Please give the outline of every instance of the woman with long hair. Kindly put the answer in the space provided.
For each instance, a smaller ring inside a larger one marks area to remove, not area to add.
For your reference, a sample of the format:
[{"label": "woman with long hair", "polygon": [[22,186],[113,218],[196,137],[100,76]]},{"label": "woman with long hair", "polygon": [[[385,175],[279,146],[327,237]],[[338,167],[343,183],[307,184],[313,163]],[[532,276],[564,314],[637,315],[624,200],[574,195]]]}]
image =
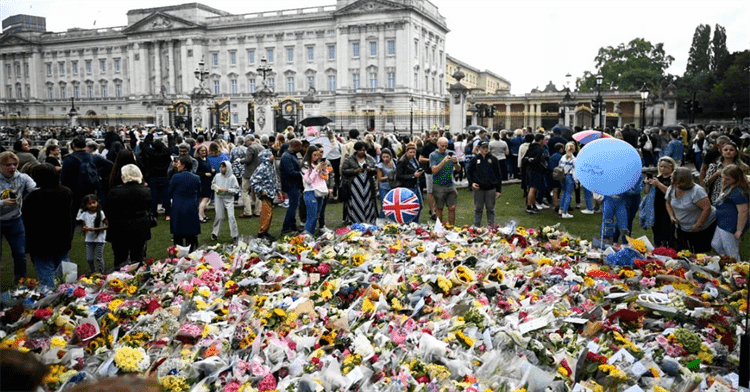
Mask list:
[{"label": "woman with long hair", "polygon": [[384,218],[384,213],[382,209],[382,201],[391,189],[389,178],[393,171],[395,175],[396,166],[394,163],[394,156],[390,149],[386,148],[382,148],[380,157],[381,161],[376,165],[377,171],[376,177],[378,186],[379,198],[381,205],[379,216],[380,218]]},{"label": "woman with long hair", "polygon": [[314,236],[320,212],[324,203],[324,199],[328,194],[328,188],[326,183],[329,175],[327,162],[322,159],[322,149],[318,149],[315,145],[310,145],[307,150],[302,162],[301,169],[304,189],[303,194],[307,214],[305,224],[305,234]]},{"label": "woman with long hair", "polygon": [[677,166],[676,162],[670,157],[663,157],[658,160],[658,173],[656,177],[647,179],[644,187],[645,193],[650,192],[652,186],[656,188],[654,198],[654,225],[652,226],[653,236],[653,244],[657,247],[661,246],[674,247],[674,238],[669,213],[668,215],[665,198],[666,192],[671,184],[671,176]]},{"label": "woman with long hair", "polygon": [[329,129],[326,131],[326,135],[329,140],[331,147],[325,159],[327,159],[333,170],[333,195],[334,199],[338,199],[338,187],[340,186],[341,178],[340,170],[342,153],[341,145],[334,135],[334,132]]},{"label": "woman with long hair", "polygon": [[561,199],[559,212],[562,218],[573,218],[573,215],[568,212],[575,184],[576,178],[574,173],[576,157],[574,155],[576,148],[575,142],[568,142],[565,146],[565,153],[560,160],[558,166],[563,168],[565,175],[565,179],[561,182],[563,193]]},{"label": "woman with long hair", "polygon": [[722,190],[715,204],[716,209],[717,225],[711,244],[712,248],[721,255],[727,255],[740,262],[739,247],[742,236],[749,226],[748,217],[748,199],[750,195],[750,186],[744,173],[737,165],[730,165],[722,170]]},{"label": "woman with long hair", "polygon": [[345,187],[348,187],[351,196],[349,197],[347,209],[348,219],[353,223],[374,223],[377,217],[377,188],[375,185],[375,160],[366,153],[367,148],[367,144],[363,142],[356,142],[354,146],[355,153],[346,158],[342,166],[343,182]]},{"label": "woman with long hair", "polygon": [[198,145],[195,150],[194,157],[198,162],[198,167],[196,173],[199,176],[201,185],[200,190],[200,202],[198,208],[199,218],[200,222],[204,223],[209,221],[205,214],[205,210],[210,201],[211,193],[211,185],[215,172],[207,160],[208,154],[208,148],[204,145]]},{"label": "woman with long hair", "polygon": [[750,174],[750,167],[741,161],[738,146],[729,140],[721,149],[721,156],[714,162],[709,162],[708,168],[705,175],[704,185],[708,192],[712,204],[716,203],[722,190],[722,181],[721,177],[724,169],[730,165],[736,165],[746,175]]}]

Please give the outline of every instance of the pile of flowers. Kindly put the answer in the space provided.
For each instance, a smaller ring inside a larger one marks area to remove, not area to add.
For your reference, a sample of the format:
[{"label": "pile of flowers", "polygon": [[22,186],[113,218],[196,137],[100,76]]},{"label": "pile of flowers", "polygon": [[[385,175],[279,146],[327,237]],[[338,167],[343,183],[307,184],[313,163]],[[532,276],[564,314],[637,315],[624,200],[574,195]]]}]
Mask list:
[{"label": "pile of flowers", "polygon": [[705,255],[679,255],[671,249],[650,250],[642,240],[633,240],[635,260],[616,265],[606,264],[606,254],[557,227],[527,228],[511,226],[500,228],[438,228],[414,225],[354,226],[318,237],[288,237],[274,243],[249,238],[239,244],[202,248],[181,258],[172,249],[165,258],[105,275],[82,276],[74,284],[60,284],[53,292],[43,296],[30,280],[3,299],[0,347],[35,352],[52,370],[43,383],[45,391],[64,390],[78,382],[126,373],[156,377],[165,391],[425,390],[430,391],[490,391],[599,390],[690,391],[698,387],[735,388],[739,362],[738,334],[744,331],[749,264]]}]

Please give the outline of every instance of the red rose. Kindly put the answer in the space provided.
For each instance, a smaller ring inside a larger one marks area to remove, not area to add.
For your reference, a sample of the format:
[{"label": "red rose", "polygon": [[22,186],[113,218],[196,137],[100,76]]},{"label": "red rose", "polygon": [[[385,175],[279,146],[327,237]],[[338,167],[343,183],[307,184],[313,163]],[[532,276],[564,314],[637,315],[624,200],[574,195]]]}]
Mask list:
[{"label": "red rose", "polygon": [[148,303],[147,308],[147,313],[150,314],[151,314],[160,307],[160,306],[159,302],[155,300],[152,300]]},{"label": "red rose", "polygon": [[295,351],[297,350],[297,346],[295,342],[291,341],[289,343],[288,341],[288,346],[291,350]]},{"label": "red rose", "polygon": [[424,384],[429,383],[430,380],[428,376],[424,375],[416,378],[416,381],[419,383]]},{"label": "red rose", "polygon": [[330,269],[331,268],[329,264],[325,263],[321,263],[318,267],[318,271],[321,275],[325,275],[329,273]]},{"label": "red rose", "polygon": [[374,354],[370,359],[369,361],[372,363],[374,363],[378,361],[379,360],[379,356],[376,354]]},{"label": "red rose", "polygon": [[34,317],[44,320],[48,318],[52,315],[51,311],[45,308],[40,308],[34,313]]},{"label": "red rose", "polygon": [[81,287],[79,287],[75,289],[73,295],[77,298],[81,298],[85,296],[86,294],[85,289]]}]

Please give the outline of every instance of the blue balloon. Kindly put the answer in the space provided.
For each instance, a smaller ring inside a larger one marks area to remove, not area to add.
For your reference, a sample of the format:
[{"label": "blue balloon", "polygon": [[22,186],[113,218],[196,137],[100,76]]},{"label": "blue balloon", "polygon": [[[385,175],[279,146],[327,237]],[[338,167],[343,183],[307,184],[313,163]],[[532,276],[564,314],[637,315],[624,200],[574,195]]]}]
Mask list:
[{"label": "blue balloon", "polygon": [[589,143],[580,151],[575,162],[575,174],[582,185],[589,190],[607,196],[623,193],[632,188],[639,180],[641,173],[641,159],[636,149],[626,142],[615,138],[602,138]]}]

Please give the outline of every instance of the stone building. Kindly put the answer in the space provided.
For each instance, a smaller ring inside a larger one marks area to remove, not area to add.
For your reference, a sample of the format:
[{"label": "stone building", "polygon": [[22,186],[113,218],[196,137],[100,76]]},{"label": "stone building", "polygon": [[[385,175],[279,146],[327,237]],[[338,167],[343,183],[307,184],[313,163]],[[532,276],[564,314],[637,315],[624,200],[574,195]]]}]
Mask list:
[{"label": "stone building", "polygon": [[[445,123],[446,20],[429,0],[337,0],[337,5],[236,15],[197,3],[128,11],[128,26],[48,32],[22,28],[0,35],[0,125],[54,126],[67,124],[70,107],[74,106],[83,125],[153,123],[157,125],[194,126],[190,100],[199,83],[194,74],[202,59],[207,76],[205,86],[213,96],[209,126],[239,126],[253,121],[253,92],[263,84],[258,69],[262,58],[272,68],[265,81],[275,89],[277,127],[296,122],[309,115],[326,115],[334,118],[336,127],[387,130],[408,127],[411,114],[430,119],[421,125]],[[315,97],[306,105],[302,98],[311,94]]]},{"label": "stone building", "polygon": [[488,70],[482,71],[447,54],[446,61],[446,89],[457,82],[453,77],[457,70],[461,69],[464,74],[464,79],[462,79],[462,84],[473,92],[471,94],[510,94],[511,82],[503,78]]}]

